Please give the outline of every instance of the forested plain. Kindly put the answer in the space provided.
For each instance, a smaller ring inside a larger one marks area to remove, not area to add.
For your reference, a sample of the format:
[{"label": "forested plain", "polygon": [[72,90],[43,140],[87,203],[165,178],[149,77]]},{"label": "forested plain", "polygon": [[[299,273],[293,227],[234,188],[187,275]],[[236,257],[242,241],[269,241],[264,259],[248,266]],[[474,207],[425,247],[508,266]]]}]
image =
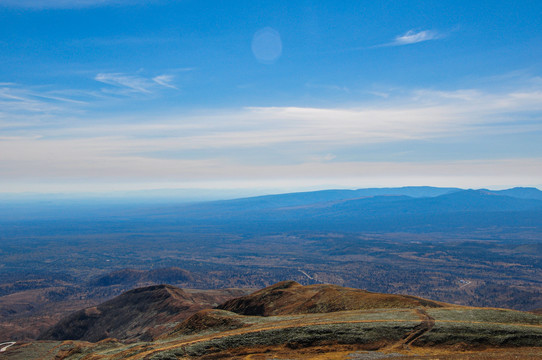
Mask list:
[{"label": "forested plain", "polygon": [[32,339],[67,313],[99,303],[132,288],[151,284],[166,283],[186,288],[212,289],[223,288],[261,288],[280,281],[293,280],[303,284],[327,283],[379,292],[405,294],[464,305],[498,307],[525,310],[542,309],[542,232],[540,200],[515,198],[499,194],[448,190],[457,196],[450,198],[449,192],[425,197],[404,195],[359,197],[320,195],[311,199],[273,198],[193,204],[100,205],[75,203],[57,207],[57,212],[40,213],[32,218],[19,217],[13,212],[2,219],[0,241],[0,336],[11,339]]}]

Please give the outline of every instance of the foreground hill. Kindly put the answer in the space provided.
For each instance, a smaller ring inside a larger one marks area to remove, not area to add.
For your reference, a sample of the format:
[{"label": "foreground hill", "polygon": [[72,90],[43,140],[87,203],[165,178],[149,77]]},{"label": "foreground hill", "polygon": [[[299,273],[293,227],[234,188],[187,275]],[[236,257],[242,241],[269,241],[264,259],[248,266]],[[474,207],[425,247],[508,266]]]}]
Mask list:
[{"label": "foreground hill", "polygon": [[76,312],[68,316],[39,336],[43,340],[82,340],[96,342],[108,338],[114,338],[127,341],[144,340],[150,340],[155,336],[168,331],[168,327],[185,319],[199,310],[213,306],[227,299],[244,294],[247,291],[241,290],[227,289],[219,291],[204,291],[190,292],[168,285],[158,285],[131,290],[102,304]]},{"label": "foreground hill", "polygon": [[[112,339],[94,343],[74,341],[35,342],[30,344],[15,344],[9,350],[10,358],[23,359],[38,353],[44,359],[221,359],[381,359],[420,359],[429,354],[445,359],[510,359],[518,356],[523,359],[538,359],[542,354],[542,317],[536,314],[502,309],[463,307],[409,296],[381,294],[329,285],[303,285],[290,281],[279,283],[251,294],[227,301],[215,308],[200,311],[181,322],[162,319],[169,330],[153,341],[124,344]],[[130,313],[130,319],[126,318],[125,307],[115,308],[115,304],[125,302],[124,298],[132,297],[140,303],[150,304],[134,294],[149,293],[159,295],[171,294],[155,304],[168,303],[168,298],[186,298],[184,290],[166,286],[131,291],[107,303],[101,309],[116,312],[115,316],[141,326],[154,326],[150,321],[156,314],[152,306],[141,306],[138,313]]]},{"label": "foreground hill", "polygon": [[298,314],[325,313],[353,310],[364,310],[394,308],[443,307],[447,305],[452,306],[447,304],[404,295],[381,294],[333,285],[322,284],[303,286],[293,281],[284,281],[246,296],[230,300],[216,308],[244,315],[268,316]]},{"label": "foreground hill", "polygon": [[[177,267],[169,267],[146,270],[128,268],[102,273],[98,268],[90,269],[93,273],[87,282],[68,276],[58,279],[49,274],[36,271],[37,279],[28,279],[17,281],[9,276],[0,276],[0,340],[9,339],[14,341],[35,339],[44,331],[54,325],[60,320],[70,314],[82,308],[92,307],[132,289],[162,284],[172,284],[178,287],[191,288],[199,288],[204,287],[208,280],[199,275]],[[227,298],[221,297],[212,303],[221,302]],[[77,272],[70,268],[71,275]],[[240,295],[236,292],[233,296]]]}]

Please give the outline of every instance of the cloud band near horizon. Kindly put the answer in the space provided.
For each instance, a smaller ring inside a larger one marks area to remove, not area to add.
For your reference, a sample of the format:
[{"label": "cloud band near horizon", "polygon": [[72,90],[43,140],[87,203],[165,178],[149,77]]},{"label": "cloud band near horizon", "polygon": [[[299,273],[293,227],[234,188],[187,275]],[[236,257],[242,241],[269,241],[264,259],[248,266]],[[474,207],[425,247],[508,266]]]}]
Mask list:
[{"label": "cloud band near horizon", "polygon": [[[468,135],[470,140],[497,146],[502,139],[515,133],[542,133],[542,124],[534,114],[542,112],[542,90],[518,89],[505,93],[492,93],[474,89],[451,91],[421,90],[412,91],[405,99],[385,99],[377,106],[362,105],[350,108],[256,107],[208,111],[198,114],[171,114],[167,116],[131,115],[128,120],[103,119],[92,122],[71,118],[53,117],[52,126],[39,121],[24,126],[9,121],[9,113],[0,113],[0,166],[2,170],[0,180],[5,189],[22,187],[36,177],[51,185],[70,182],[119,184],[125,182],[147,184],[163,181],[180,184],[235,182],[257,186],[270,180],[295,183],[301,179],[316,184],[327,183],[375,186],[380,183],[391,185],[417,184],[452,186],[484,186],[483,181],[492,181],[492,185],[539,185],[542,153],[519,154],[515,156],[500,154],[497,147],[486,152],[486,159],[480,150],[472,154],[460,153],[458,147],[465,146],[461,139]],[[430,156],[440,142],[450,154],[443,159],[441,154]],[[4,94],[0,102],[21,101]],[[420,146],[420,151],[409,154],[408,148]],[[449,179],[456,179],[462,183],[452,184]],[[381,144],[394,148],[382,150]],[[36,112],[45,111],[38,106]]]}]

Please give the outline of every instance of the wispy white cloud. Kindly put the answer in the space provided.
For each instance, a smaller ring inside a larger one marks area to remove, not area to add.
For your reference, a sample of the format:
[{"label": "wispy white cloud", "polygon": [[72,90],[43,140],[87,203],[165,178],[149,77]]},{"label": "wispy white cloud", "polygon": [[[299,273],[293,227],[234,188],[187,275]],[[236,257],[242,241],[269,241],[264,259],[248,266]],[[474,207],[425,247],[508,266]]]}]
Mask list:
[{"label": "wispy white cloud", "polygon": [[[396,179],[402,176],[403,185],[415,180],[434,178],[442,182],[445,177],[458,179],[465,174],[486,180],[493,178],[511,184],[531,185],[540,172],[531,170],[542,164],[539,154],[526,154],[515,163],[513,159],[418,161],[407,162],[395,160],[391,151],[381,150],[381,161],[367,161],[355,155],[364,147],[384,148],[390,144],[444,142],[462,138],[466,134],[483,138],[508,134],[512,123],[515,133],[542,131],[542,124],[538,116],[542,111],[542,89],[518,88],[504,93],[494,93],[478,89],[440,90],[417,90],[400,99],[390,95],[376,104],[345,108],[274,107],[250,107],[193,114],[145,117],[132,115],[129,119],[97,119],[90,124],[80,121],[65,120],[58,127],[28,126],[24,129],[4,127],[0,141],[0,179],[33,178],[65,179],[90,178],[122,181],[167,179],[180,182],[230,180],[262,182],[267,179],[312,178],[312,183],[335,176],[337,180],[356,179],[360,185],[363,178],[377,179],[384,185],[385,178]],[[26,104],[28,96],[3,90],[0,94],[0,101]],[[116,78],[118,86],[138,88],[131,80]],[[145,85],[165,87],[150,77]],[[167,76],[158,80],[169,84]]]},{"label": "wispy white cloud", "polygon": [[443,36],[435,31],[425,30],[417,32],[411,30],[403,35],[397,37],[393,43],[397,45],[405,45],[417,43],[426,41],[439,39]]},{"label": "wispy white cloud", "polygon": [[[188,115],[153,118],[152,122],[130,116],[128,122],[116,119],[109,121],[93,122],[91,127],[83,127],[79,124],[67,124],[61,129],[53,129],[50,133],[70,138],[100,138],[103,134],[120,133],[125,134],[126,142],[119,142],[119,146],[128,146],[129,151],[139,152],[143,149],[159,150],[263,147],[282,144],[302,144],[313,143],[319,146],[341,146],[393,142],[405,140],[420,140],[454,136],[476,129],[488,133],[499,127],[501,123],[519,121],[525,114],[542,111],[542,91],[535,90],[527,91],[518,90],[503,94],[494,94],[472,89],[452,91],[418,90],[411,93],[409,97],[400,100],[387,98],[379,105],[344,108],[270,107],[250,107],[234,110],[228,109],[194,115]],[[14,102],[23,101],[20,106],[27,106],[30,99],[4,92],[0,90],[0,97]],[[541,125],[535,116],[533,120],[516,125],[519,132],[523,126]]]},{"label": "wispy white cloud", "polygon": [[154,82],[165,87],[171,88],[174,89],[178,89],[176,86],[172,85],[172,83],[174,79],[174,77],[170,75],[161,75],[153,78],[152,79]]},{"label": "wispy white cloud", "polygon": [[121,73],[100,73],[95,76],[95,80],[104,84],[111,85],[100,89],[95,87],[74,89],[66,88],[59,88],[53,84],[49,85],[26,85],[9,82],[0,82],[0,130],[5,131],[10,127],[24,133],[28,127],[37,127],[49,130],[64,126],[68,130],[73,123],[84,122],[93,110],[104,105],[115,106],[119,104],[119,95],[132,100],[141,96],[159,98],[161,89],[168,89],[179,90],[174,84],[174,75],[160,75],[153,77],[146,77],[139,75],[129,75]]},{"label": "wispy white cloud", "polygon": [[420,31],[410,30],[405,33],[401,35],[396,36],[394,40],[390,42],[383,44],[375,46],[380,47],[401,46],[419,43],[428,41],[441,39],[445,37],[445,34],[438,32],[434,30],[424,30]]},{"label": "wispy white cloud", "polygon": [[106,84],[115,86],[119,87],[135,92],[147,93],[151,93],[150,88],[152,87],[152,83],[147,79],[135,76],[118,73],[100,73],[95,76],[95,80]]},{"label": "wispy white cloud", "polygon": [[139,75],[135,75],[120,73],[98,73],[94,79],[99,82],[114,86],[121,89],[120,93],[144,93],[149,94],[156,90],[157,86],[170,88],[173,89],[178,89],[172,83],[174,78],[170,75],[161,75],[151,78],[147,78]]},{"label": "wispy white cloud", "polygon": [[[413,92],[408,104],[392,104],[391,100],[382,106],[339,109],[288,107],[255,107],[189,116],[171,116],[167,118],[155,119],[151,122],[141,119],[129,122],[116,120],[95,122],[90,127],[79,124],[67,124],[62,128],[46,129],[40,128],[25,135],[43,134],[42,144],[59,136],[66,139],[86,139],[102,146],[113,157],[135,154],[156,158],[173,156],[182,158],[186,152],[197,153],[219,151],[225,155],[245,162],[243,153],[250,157],[251,151],[261,152],[265,158],[272,149],[281,149],[289,154],[285,161],[304,161],[307,147],[313,148],[316,154],[333,153],[341,149],[347,151],[352,147],[364,145],[405,141],[421,141],[459,136],[465,133],[486,135],[508,129],[510,121],[521,119],[523,113],[542,111],[542,93],[517,91],[506,94],[490,94],[473,90],[463,90],[450,92],[425,90]],[[535,120],[515,125],[516,131],[529,131],[542,125]],[[106,134],[124,134],[118,138],[109,138]],[[74,142],[71,146],[78,146],[79,142]]]},{"label": "wispy white cloud", "polygon": [[13,83],[4,83],[0,85],[0,117],[15,117],[34,113],[43,115],[56,113],[68,105],[84,105],[84,101],[79,100],[57,95],[50,91],[37,90],[32,88],[26,88]]}]

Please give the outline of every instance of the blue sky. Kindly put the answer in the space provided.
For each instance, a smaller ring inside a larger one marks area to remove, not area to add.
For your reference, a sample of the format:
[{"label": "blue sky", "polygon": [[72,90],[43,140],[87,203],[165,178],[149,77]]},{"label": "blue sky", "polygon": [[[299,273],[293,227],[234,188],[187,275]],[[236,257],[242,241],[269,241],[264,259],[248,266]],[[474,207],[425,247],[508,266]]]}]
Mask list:
[{"label": "blue sky", "polygon": [[260,189],[264,191],[283,191],[321,188],[420,185],[476,187],[542,186],[542,4],[538,1],[388,1],[215,1],[1,0],[0,11],[0,192],[66,192],[185,188],[214,189]]}]

